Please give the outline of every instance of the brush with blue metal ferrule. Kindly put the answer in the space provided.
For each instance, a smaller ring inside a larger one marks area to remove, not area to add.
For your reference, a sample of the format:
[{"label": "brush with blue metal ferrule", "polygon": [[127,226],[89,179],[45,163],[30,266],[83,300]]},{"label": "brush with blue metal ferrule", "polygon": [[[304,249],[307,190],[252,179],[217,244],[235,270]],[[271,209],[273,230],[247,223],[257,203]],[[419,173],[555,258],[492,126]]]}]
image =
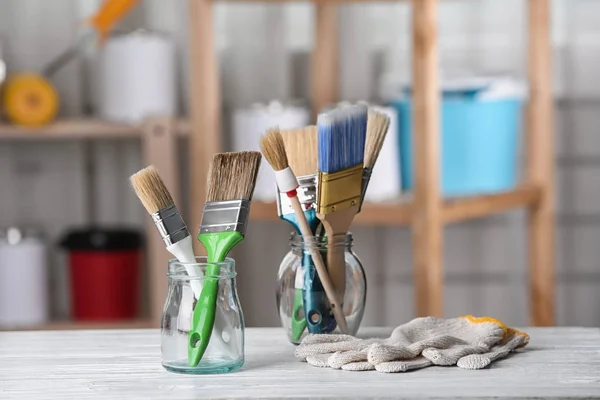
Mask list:
[{"label": "brush with blue metal ferrule", "polygon": [[[317,160],[317,126],[309,126],[300,128],[280,131],[283,140],[290,167],[297,176],[298,183],[297,196],[302,206],[312,234],[314,235],[321,223],[316,215],[318,161]],[[302,334],[307,327],[310,333],[330,333],[336,326],[335,319],[332,313],[324,290],[320,281],[311,255],[303,250],[302,265],[304,279],[303,286],[297,288],[293,307],[292,334],[292,341],[299,341]],[[278,189],[277,194],[277,205],[279,217],[291,224],[297,234],[301,235],[300,228],[289,198]],[[305,318],[296,318],[302,314]]]},{"label": "brush with blue metal ferrule", "polygon": [[344,256],[345,252],[344,246],[339,244],[344,243],[347,233],[360,206],[362,195],[362,189],[365,145],[368,115],[368,108],[364,105],[355,105],[338,108],[318,116],[318,168],[319,172],[317,217],[322,221],[328,239],[327,250],[327,266],[329,275],[333,281],[339,302],[343,304],[345,289],[346,269]]}]

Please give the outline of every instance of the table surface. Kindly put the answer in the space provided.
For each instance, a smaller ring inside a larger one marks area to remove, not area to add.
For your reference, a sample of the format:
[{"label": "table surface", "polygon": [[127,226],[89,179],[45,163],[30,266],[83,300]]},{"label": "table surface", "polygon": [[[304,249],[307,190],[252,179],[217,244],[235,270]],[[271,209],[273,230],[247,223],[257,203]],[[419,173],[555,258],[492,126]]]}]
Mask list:
[{"label": "table surface", "polygon": [[[294,346],[288,342],[281,328],[248,328],[246,332],[246,362],[241,371],[225,375],[191,376],[167,372],[160,364],[160,335],[158,330],[114,330],[11,332],[0,332],[0,399],[139,399],[266,398],[440,398],[444,399],[469,397],[520,398],[565,398],[600,397],[600,328],[522,328],[531,335],[531,342],[523,353],[515,353],[485,369],[476,371],[462,370],[456,367],[433,367],[407,373],[387,374],[376,372],[352,372],[312,367],[293,358]],[[358,335],[383,336],[392,331],[388,328],[366,328]]]}]

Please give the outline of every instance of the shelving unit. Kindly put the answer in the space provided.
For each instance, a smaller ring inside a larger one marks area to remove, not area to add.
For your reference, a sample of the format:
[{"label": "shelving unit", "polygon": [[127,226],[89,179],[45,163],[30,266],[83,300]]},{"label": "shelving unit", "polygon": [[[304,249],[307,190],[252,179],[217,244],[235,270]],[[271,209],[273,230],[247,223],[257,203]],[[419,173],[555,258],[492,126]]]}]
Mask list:
[{"label": "shelving unit", "polygon": [[[443,227],[447,224],[478,218],[520,207],[528,209],[530,321],[532,325],[554,325],[554,183],[549,12],[549,0],[523,0],[529,7],[529,74],[530,96],[526,132],[527,154],[527,176],[519,187],[507,193],[450,200],[442,199],[439,188],[439,116],[437,34],[437,0],[412,0],[413,64],[415,151],[415,190],[411,197],[389,203],[365,204],[355,221],[355,225],[398,226],[411,226],[413,233],[413,253],[416,315],[443,316],[444,271],[443,266]],[[214,34],[213,5],[217,0],[189,0],[190,97],[190,121],[154,117],[138,127],[87,119],[58,121],[47,127],[28,129],[0,124],[0,140],[44,140],[137,138],[141,140],[144,164],[155,164],[172,192],[178,193],[180,186],[177,164],[177,141],[184,136],[188,140],[191,204],[203,204],[205,197],[205,179],[210,158],[214,153],[222,151],[220,119],[221,102]],[[338,100],[336,79],[338,75],[337,6],[342,3],[369,2],[374,0],[305,0],[314,2],[316,23],[316,41],[313,54],[312,73],[313,113]],[[146,227],[150,289],[150,318],[109,324],[84,324],[73,322],[56,322],[39,329],[50,329],[156,327],[159,323],[167,288],[165,270],[169,257],[149,218]],[[252,202],[251,220],[277,221],[275,203]],[[191,220],[194,225],[201,220],[202,207],[191,207]],[[204,249],[194,240],[197,254],[204,254]],[[293,1],[298,0],[261,0],[272,2]],[[228,0],[250,2],[260,0]]]},{"label": "shelving unit", "polygon": [[[448,201],[442,199],[439,187],[439,125],[437,0],[412,0],[413,67],[415,151],[415,189],[411,200],[390,204],[366,204],[356,219],[356,224],[388,226],[410,225],[413,232],[416,315],[442,316],[444,291],[443,248],[443,227],[447,224],[485,216],[521,207],[528,209],[530,321],[532,325],[554,325],[554,178],[553,153],[549,0],[522,0],[528,6],[529,24],[529,70],[530,100],[528,107],[526,136],[527,150],[527,175],[521,186],[507,193]],[[204,180],[211,154],[224,150],[221,144],[219,79],[214,39],[213,5],[216,0],[189,0],[191,94],[190,147],[192,204],[201,204],[205,197]],[[312,58],[312,107],[314,113],[339,100],[337,83],[338,67],[337,8],[339,4],[356,2],[360,0],[308,0],[314,4],[316,40]],[[253,202],[251,216],[260,220],[276,220],[275,204]],[[201,220],[201,208],[192,209],[192,220]],[[295,0],[269,0],[270,3]],[[197,253],[204,251],[197,242]],[[362,0],[367,3],[381,0]],[[248,2],[257,0],[233,0]]]}]

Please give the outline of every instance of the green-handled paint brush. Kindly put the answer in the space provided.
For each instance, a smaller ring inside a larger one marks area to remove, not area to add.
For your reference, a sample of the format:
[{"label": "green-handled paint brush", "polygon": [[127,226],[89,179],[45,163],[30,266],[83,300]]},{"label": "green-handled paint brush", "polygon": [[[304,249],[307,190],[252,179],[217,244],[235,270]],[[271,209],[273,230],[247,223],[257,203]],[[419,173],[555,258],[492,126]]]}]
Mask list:
[{"label": "green-handled paint brush", "polygon": [[243,241],[245,234],[250,212],[250,206],[262,157],[261,152],[251,151],[215,154],[210,165],[207,183],[207,198],[199,231],[198,240],[206,247],[208,264],[213,262],[207,268],[205,282],[192,316],[192,323],[188,340],[188,359],[190,366],[198,365],[208,346],[214,323],[220,268],[218,263],[223,261],[234,246]]}]

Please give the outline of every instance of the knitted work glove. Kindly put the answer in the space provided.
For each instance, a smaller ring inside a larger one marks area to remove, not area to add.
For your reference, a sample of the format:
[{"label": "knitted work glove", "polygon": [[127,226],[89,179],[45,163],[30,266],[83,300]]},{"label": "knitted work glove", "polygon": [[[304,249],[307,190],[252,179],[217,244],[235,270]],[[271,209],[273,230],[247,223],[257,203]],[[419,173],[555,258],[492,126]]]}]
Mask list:
[{"label": "knitted work glove", "polygon": [[520,350],[529,343],[529,336],[525,333],[511,328],[507,328],[507,335],[501,342],[492,348],[490,352],[479,354],[473,354],[465,356],[459,359],[457,363],[457,366],[464,369],[481,369],[486,367],[494,361],[506,357],[509,353]]},{"label": "knitted work glove", "polygon": [[[347,335],[308,335],[296,349],[296,357],[314,366],[348,370],[377,370],[381,372],[402,372],[427,367],[437,361],[439,365],[452,365],[465,356],[473,354],[484,354],[490,352],[492,348],[504,338],[507,330],[502,323],[494,319],[466,316],[457,318],[445,319],[431,317],[417,318],[396,328],[389,338],[363,340]],[[429,358],[420,355],[426,349],[446,350],[440,354],[431,353]]]},{"label": "knitted work glove", "polygon": [[529,336],[525,333],[502,325],[505,332],[504,337],[490,349],[488,350],[483,347],[477,348],[458,344],[447,349],[427,348],[423,350],[422,355],[436,365],[446,366],[457,365],[461,368],[468,369],[481,369],[486,367],[493,361],[504,357],[513,351],[526,346],[529,342]]}]

